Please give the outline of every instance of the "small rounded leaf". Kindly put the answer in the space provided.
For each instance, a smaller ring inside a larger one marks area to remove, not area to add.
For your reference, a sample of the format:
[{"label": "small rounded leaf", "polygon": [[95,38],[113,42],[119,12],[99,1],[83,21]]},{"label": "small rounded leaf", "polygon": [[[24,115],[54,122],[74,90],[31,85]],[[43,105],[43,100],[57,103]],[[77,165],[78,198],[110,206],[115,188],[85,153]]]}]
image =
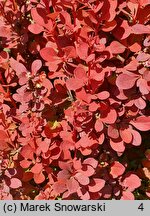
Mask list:
[{"label": "small rounded leaf", "polygon": [[21,187],[22,185],[21,181],[17,178],[12,178],[10,179],[10,183],[9,187],[15,189]]},{"label": "small rounded leaf", "polygon": [[116,178],[120,176],[125,172],[125,168],[120,162],[116,161],[112,163],[114,164],[111,165],[110,173],[114,179],[115,178]]},{"label": "small rounded leaf", "polygon": [[128,89],[132,88],[135,84],[135,83],[138,78],[137,76],[131,76],[127,74],[121,74],[117,77],[116,82],[116,84],[119,89]]},{"label": "small rounded leaf", "polygon": [[137,117],[134,121],[133,119],[130,123],[136,128],[141,131],[149,131],[150,129],[150,116],[141,116]]},{"label": "small rounded leaf", "polygon": [[132,192],[133,191],[137,188],[141,186],[141,180],[137,175],[130,173],[131,174],[126,174],[126,176],[122,183],[123,186],[127,188],[128,188],[128,190]]}]

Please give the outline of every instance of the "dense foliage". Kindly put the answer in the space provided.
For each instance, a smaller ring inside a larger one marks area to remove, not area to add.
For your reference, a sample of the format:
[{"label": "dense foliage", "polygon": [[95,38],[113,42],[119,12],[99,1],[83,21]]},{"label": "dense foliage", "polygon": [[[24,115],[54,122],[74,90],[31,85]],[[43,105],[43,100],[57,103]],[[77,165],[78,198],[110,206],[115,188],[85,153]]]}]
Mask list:
[{"label": "dense foliage", "polygon": [[0,199],[93,199],[131,199],[150,199],[150,194],[150,69],[150,0],[27,0],[0,0]]}]

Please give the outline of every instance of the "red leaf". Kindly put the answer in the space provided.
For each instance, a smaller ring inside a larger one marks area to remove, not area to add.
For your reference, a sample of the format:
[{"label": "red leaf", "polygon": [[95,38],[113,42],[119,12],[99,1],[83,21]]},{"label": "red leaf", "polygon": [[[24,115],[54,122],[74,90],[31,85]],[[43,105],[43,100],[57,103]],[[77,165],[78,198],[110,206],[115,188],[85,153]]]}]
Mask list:
[{"label": "red leaf", "polygon": [[22,186],[22,185],[21,181],[17,178],[11,178],[10,181],[10,183],[9,187],[15,189],[16,189]]},{"label": "red leaf", "polygon": [[90,147],[96,142],[94,140],[89,138],[88,135],[84,135],[86,136],[82,136],[80,140],[76,143],[76,146],[77,148],[81,146],[81,147],[85,148]]},{"label": "red leaf", "polygon": [[46,78],[42,81],[42,85],[47,89],[47,91],[46,95],[49,96],[50,92],[53,87],[53,86],[50,80]]},{"label": "red leaf", "polygon": [[29,167],[32,163],[32,162],[27,160],[23,160],[20,162],[20,166],[25,169]]},{"label": "red leaf", "polygon": [[110,140],[110,144],[113,150],[115,150],[117,152],[124,152],[125,148],[124,142],[122,141],[114,141]]},{"label": "red leaf", "polygon": [[150,55],[148,53],[140,52],[137,57],[136,56],[137,61],[142,61],[140,62],[144,61],[148,61],[146,60],[150,59]]},{"label": "red leaf", "polygon": [[5,131],[1,130],[0,131],[0,140],[4,140],[8,139],[8,136]]},{"label": "red leaf", "polygon": [[100,100],[105,100],[110,97],[110,93],[107,91],[103,91],[101,92],[96,95]]},{"label": "red leaf", "polygon": [[66,181],[65,180],[61,180],[59,181],[54,183],[52,186],[53,191],[58,194],[65,192],[67,190]]},{"label": "red leaf", "polygon": [[44,30],[43,26],[42,26],[38,24],[33,23],[35,24],[31,24],[28,26],[28,30],[34,34],[40,34],[43,30],[44,32]]},{"label": "red leaf", "polygon": [[[25,72],[21,72],[23,73],[18,76],[19,80],[19,84],[22,85],[26,84],[28,81],[27,73]],[[13,96],[14,96],[14,95],[13,94]]]},{"label": "red leaf", "polygon": [[114,20],[110,21],[112,22],[107,22],[107,20],[102,28],[102,31],[106,32],[110,32],[111,31],[117,26],[117,22]]},{"label": "red leaf", "polygon": [[150,116],[141,116],[137,117],[134,121],[133,119],[130,123],[136,128],[141,131],[146,131],[150,130]]},{"label": "red leaf", "polygon": [[110,174],[111,174],[113,178],[117,178],[122,175],[125,171],[125,167],[120,163],[117,161],[113,162],[113,164],[111,166]]},{"label": "red leaf", "polygon": [[48,140],[41,141],[38,146],[39,146],[39,147],[43,153],[46,153],[48,151],[50,144],[49,140],[47,139]]},{"label": "red leaf", "polygon": [[144,95],[144,94],[148,94],[149,92],[149,86],[147,84],[147,80],[141,78],[137,80],[137,87],[139,87],[139,91]]},{"label": "red leaf", "polygon": [[89,182],[89,177],[88,177],[81,173],[77,173],[74,177],[81,185],[88,185],[90,181]]},{"label": "red leaf", "polygon": [[27,145],[23,146],[21,150],[21,154],[24,158],[29,159],[31,159],[32,161],[33,157],[33,150],[31,146],[30,145]]},{"label": "red leaf", "polygon": [[116,82],[116,84],[119,89],[128,89],[132,88],[135,84],[135,83],[138,78],[138,76],[137,75],[131,76],[127,74],[121,74],[117,77]]},{"label": "red leaf", "polygon": [[97,119],[95,123],[95,126],[94,127],[97,132],[98,132],[102,131],[104,127],[102,121],[99,119]]},{"label": "red leaf", "polygon": [[100,118],[102,122],[106,123],[107,124],[111,124],[115,123],[115,122],[117,118],[117,114],[115,110],[116,109],[111,108],[107,114],[104,112],[101,116]]},{"label": "red leaf", "polygon": [[93,158],[88,158],[84,160],[82,164],[86,164],[90,165],[94,168],[96,168],[98,164],[98,161]]},{"label": "red leaf", "polygon": [[85,89],[83,88],[77,91],[76,92],[76,98],[77,98],[86,102],[89,104],[90,104],[91,100],[91,94],[86,93]]},{"label": "red leaf", "polygon": [[131,130],[132,136],[133,136],[132,145],[137,146],[141,145],[142,141],[142,139],[140,133],[135,130]]},{"label": "red leaf", "polygon": [[141,186],[141,180],[137,175],[133,174],[126,174],[126,176],[123,181],[122,184],[124,187],[128,188],[128,190],[132,192],[133,191],[137,188]]},{"label": "red leaf", "polygon": [[134,200],[134,196],[132,192],[128,191],[123,191],[122,194],[121,200]]},{"label": "red leaf", "polygon": [[0,151],[6,151],[10,148],[7,142],[3,140],[0,140]]},{"label": "red leaf", "polygon": [[43,8],[39,8],[35,7],[37,8],[32,8],[31,10],[31,14],[34,21],[38,24],[44,26],[48,21],[45,11]]},{"label": "red leaf", "polygon": [[16,71],[17,76],[21,75],[23,72],[27,72],[27,70],[25,66],[21,63],[20,63],[14,59],[12,58],[10,58],[10,65],[14,71]]},{"label": "red leaf", "polygon": [[134,25],[133,25],[131,29],[132,29],[132,33],[135,34],[150,34],[150,27],[142,24],[136,24]]},{"label": "red leaf", "polygon": [[64,47],[63,50],[65,53],[66,60],[67,59],[72,58],[76,58],[77,57],[76,50],[74,46],[66,46],[68,47]]},{"label": "red leaf", "polygon": [[99,104],[95,102],[93,102],[89,104],[89,110],[90,112],[94,112],[99,108]]},{"label": "red leaf", "polygon": [[24,172],[23,175],[22,181],[25,182],[29,182],[32,178],[33,180],[33,173],[29,172]]},{"label": "red leaf", "polygon": [[35,174],[37,174],[41,172],[43,168],[42,164],[41,163],[37,163],[31,168],[31,172]]},{"label": "red leaf", "polygon": [[126,70],[132,71],[136,71],[138,66],[138,61],[135,59],[131,60],[133,61],[129,61],[131,62],[124,67]]},{"label": "red leaf", "polygon": [[77,192],[78,196],[83,200],[90,200],[90,196],[88,191],[84,188],[82,187],[83,188],[79,188]]},{"label": "red leaf", "polygon": [[89,186],[88,184],[89,191],[93,193],[96,192],[100,191],[105,185],[105,180],[96,178],[93,178],[92,182],[90,182]]},{"label": "red leaf", "polygon": [[33,62],[31,66],[31,67],[32,72],[35,76],[36,72],[38,72],[38,69],[39,71],[42,66],[42,61],[38,59],[34,61]]},{"label": "red leaf", "polygon": [[46,47],[42,49],[41,48],[40,53],[41,57],[46,61],[52,61],[52,62],[57,60],[58,58],[56,51],[52,48],[50,47]]},{"label": "red leaf", "polygon": [[58,180],[65,180],[70,178],[70,172],[68,170],[64,169],[65,170],[61,170],[57,175]]},{"label": "red leaf", "polygon": [[43,173],[41,171],[40,173],[36,174],[38,173],[34,174],[34,180],[36,184],[40,184],[45,181],[45,177]]},{"label": "red leaf", "polygon": [[146,106],[146,104],[145,99],[144,101],[141,97],[134,100],[134,102],[135,106],[140,109],[144,109]]},{"label": "red leaf", "polygon": [[78,55],[80,59],[85,60],[86,60],[86,59],[88,56],[88,44],[83,42],[79,43],[81,44],[76,44],[76,49],[77,55]]},{"label": "red leaf", "polygon": [[150,45],[150,36],[147,36],[144,41],[143,44],[145,47],[149,47]]},{"label": "red leaf", "polygon": [[136,52],[136,53],[140,51],[141,51],[141,46],[139,42],[137,42],[133,43],[130,47],[129,45],[129,48],[131,52]]},{"label": "red leaf", "polygon": [[116,54],[123,53],[124,52],[126,47],[117,41],[113,41],[108,48],[109,48],[109,49],[112,54]]},{"label": "red leaf", "polygon": [[80,169],[80,174],[81,172],[84,176],[88,176],[88,177],[92,176],[95,172],[95,170],[92,166],[84,164],[82,167],[81,171]]},{"label": "red leaf", "polygon": [[85,70],[83,69],[85,68],[83,68],[79,66],[80,67],[77,67],[74,71],[74,76],[79,79],[84,79],[86,82],[87,78],[87,75]]},{"label": "red leaf", "polygon": [[108,136],[114,139],[120,138],[119,137],[119,132],[117,128],[113,125],[109,125],[108,128]]},{"label": "red leaf", "polygon": [[[66,26],[71,26],[71,17],[69,13],[65,11],[62,11],[60,14],[60,18],[63,24],[68,25]],[[67,1],[68,3],[68,0]],[[69,0],[69,2],[70,2],[70,1]]]},{"label": "red leaf", "polygon": [[125,129],[123,129],[121,128],[119,132],[120,132],[120,135],[122,139],[125,143],[131,143],[132,139],[132,134],[129,128]]},{"label": "red leaf", "polygon": [[71,179],[67,180],[66,185],[69,192],[70,193],[76,193],[80,186],[78,182],[78,181],[73,178],[69,178]]},{"label": "red leaf", "polygon": [[84,85],[81,79],[75,78],[71,78],[66,81],[66,85],[68,90],[74,90],[74,91],[80,88]]},{"label": "red leaf", "polygon": [[87,147],[88,148],[82,148],[82,146],[80,150],[82,154],[82,155],[86,156],[91,154],[92,151],[91,148]]}]

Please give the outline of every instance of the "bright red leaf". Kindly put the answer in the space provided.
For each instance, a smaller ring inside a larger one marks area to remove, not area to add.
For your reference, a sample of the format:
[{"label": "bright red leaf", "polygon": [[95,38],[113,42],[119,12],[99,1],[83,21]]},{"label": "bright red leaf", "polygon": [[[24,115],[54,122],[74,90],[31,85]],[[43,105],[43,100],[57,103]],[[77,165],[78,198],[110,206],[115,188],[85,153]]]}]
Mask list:
[{"label": "bright red leaf", "polygon": [[113,178],[117,178],[122,175],[125,171],[125,168],[120,162],[116,161],[112,163],[114,164],[111,165],[110,171],[110,175],[111,174]]},{"label": "bright red leaf", "polygon": [[133,119],[130,123],[136,128],[141,131],[146,131],[150,130],[150,117],[148,116],[141,116],[137,117],[134,121]]},{"label": "bright red leaf", "polygon": [[130,76],[132,75],[125,74],[121,74],[117,77],[116,82],[116,84],[119,89],[128,89],[132,88],[135,84],[135,83],[138,78],[138,76],[136,75]]},{"label": "bright red leaf", "polygon": [[126,174],[126,176],[123,181],[122,184],[122,185],[128,189],[128,190],[132,192],[133,191],[137,188],[141,186],[141,180],[137,175],[130,173],[132,174]]},{"label": "bright red leaf", "polygon": [[10,184],[9,187],[13,189],[14,189],[18,188],[22,186],[22,184],[21,180],[20,180],[17,178],[11,178],[10,180]]}]

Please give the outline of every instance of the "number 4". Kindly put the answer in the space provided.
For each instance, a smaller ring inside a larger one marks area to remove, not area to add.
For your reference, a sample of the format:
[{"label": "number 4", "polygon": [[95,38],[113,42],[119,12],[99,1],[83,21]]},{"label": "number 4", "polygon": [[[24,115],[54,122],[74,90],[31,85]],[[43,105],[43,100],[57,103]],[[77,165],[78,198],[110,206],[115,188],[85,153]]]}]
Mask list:
[{"label": "number 4", "polygon": [[143,203],[141,203],[138,208],[139,210],[143,211],[144,209]]}]

